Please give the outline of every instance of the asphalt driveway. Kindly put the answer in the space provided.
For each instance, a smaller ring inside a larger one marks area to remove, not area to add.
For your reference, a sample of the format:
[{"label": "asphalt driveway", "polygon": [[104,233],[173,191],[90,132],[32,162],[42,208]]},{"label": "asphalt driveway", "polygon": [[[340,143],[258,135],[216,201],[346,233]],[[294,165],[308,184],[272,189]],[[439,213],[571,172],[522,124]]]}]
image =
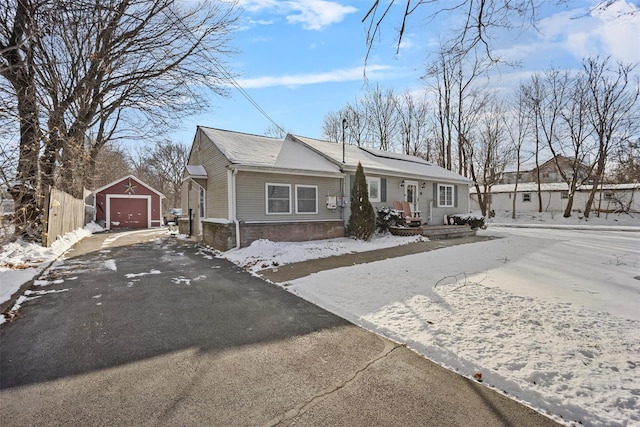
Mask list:
[{"label": "asphalt driveway", "polygon": [[404,347],[362,329],[244,271],[194,244],[159,234],[155,240],[137,243],[126,236],[92,236],[52,267],[33,287],[17,321],[0,326],[0,412],[4,425],[436,425],[536,426],[555,425],[553,421],[487,388],[433,364]]}]

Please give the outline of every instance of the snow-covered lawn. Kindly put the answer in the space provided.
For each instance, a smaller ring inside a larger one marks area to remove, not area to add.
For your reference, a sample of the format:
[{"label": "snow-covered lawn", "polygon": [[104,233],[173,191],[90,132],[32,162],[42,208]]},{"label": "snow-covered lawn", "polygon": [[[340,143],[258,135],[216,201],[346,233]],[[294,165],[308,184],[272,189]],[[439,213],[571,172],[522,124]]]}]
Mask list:
[{"label": "snow-covered lawn", "polygon": [[[480,372],[484,384],[557,419],[571,424],[640,426],[640,220],[625,216],[586,222],[577,218],[567,220],[538,214],[524,221],[556,228],[509,228],[493,224],[480,234],[493,236],[497,239],[317,273],[282,285],[286,289],[360,325],[406,345],[427,357],[468,377]],[[250,247],[218,255],[229,259],[253,272],[294,262],[409,243],[415,239],[384,236],[365,243],[344,239],[299,243],[256,242]],[[13,247],[13,257],[5,250],[0,254],[0,295],[23,270],[8,269],[7,263],[18,264],[31,258],[36,270],[56,254],[19,256],[25,248]],[[602,231],[593,225],[605,225],[633,231]],[[510,223],[509,218],[498,218],[493,223]]]},{"label": "snow-covered lawn", "polygon": [[360,325],[403,343],[426,357],[469,377],[480,371],[484,383],[543,412],[586,425],[640,425],[640,233],[491,228],[480,233],[503,237],[498,239],[317,273],[291,282],[288,290]]}]

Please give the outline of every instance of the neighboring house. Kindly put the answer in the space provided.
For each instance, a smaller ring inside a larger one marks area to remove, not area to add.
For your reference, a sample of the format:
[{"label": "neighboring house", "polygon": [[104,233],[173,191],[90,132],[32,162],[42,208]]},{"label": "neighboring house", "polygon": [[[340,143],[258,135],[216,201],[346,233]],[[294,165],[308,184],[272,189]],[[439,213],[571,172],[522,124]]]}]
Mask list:
[{"label": "neighboring house", "polygon": [[186,217],[180,220],[180,231],[201,236],[205,243],[222,250],[250,245],[254,240],[267,239],[274,241],[303,241],[344,236],[350,212],[349,207],[350,191],[358,163],[362,163],[369,187],[369,196],[373,207],[391,207],[394,200],[407,200],[427,223],[443,224],[444,215],[469,212],[469,190],[470,180],[417,157],[340,144],[298,136],[288,135],[284,140],[198,126],[182,181],[182,209]]},{"label": "neighboring house", "polygon": [[[558,156],[545,162],[537,168],[530,170],[523,170],[518,173],[514,172],[504,172],[501,177],[499,184],[515,184],[516,175],[518,175],[518,183],[537,182],[538,168],[540,172],[540,183],[561,183],[565,182],[560,171],[561,171],[568,177],[573,176],[573,169],[572,167],[573,159],[562,156]],[[582,164],[577,168],[580,180],[587,182],[587,177],[589,177],[589,166]]]},{"label": "neighboring house", "polygon": [[[603,184],[598,186],[598,191],[594,200],[592,208],[604,212],[640,212],[640,182],[630,184]],[[546,212],[555,212],[562,213],[567,205],[568,197],[568,185],[564,183],[541,184],[542,210]],[[539,186],[534,182],[518,183],[516,198],[516,212],[522,213],[527,212],[537,212],[539,208],[537,192]],[[488,209],[497,212],[511,212],[513,207],[514,184],[492,185]],[[584,210],[592,187],[591,185],[581,185],[574,196],[573,211],[580,212]],[[471,210],[479,210],[476,188],[471,188]]]},{"label": "neighboring house", "polygon": [[95,214],[94,221],[106,229],[131,228],[148,228],[160,226],[162,222],[162,201],[165,196],[133,175],[128,175],[93,191],[89,197],[93,199],[92,203],[94,207]]}]

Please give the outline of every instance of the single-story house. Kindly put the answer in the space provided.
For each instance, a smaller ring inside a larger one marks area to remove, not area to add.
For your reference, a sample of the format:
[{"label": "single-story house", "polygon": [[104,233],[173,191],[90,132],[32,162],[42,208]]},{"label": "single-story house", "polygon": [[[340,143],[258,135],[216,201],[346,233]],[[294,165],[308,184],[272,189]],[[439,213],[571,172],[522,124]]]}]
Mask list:
[{"label": "single-story house", "polygon": [[132,228],[145,228],[158,227],[162,225],[162,201],[165,196],[133,175],[128,175],[93,191],[89,198],[93,198],[94,214],[94,221],[105,229]]},{"label": "single-story house", "polygon": [[222,250],[250,245],[254,240],[265,239],[276,241],[303,241],[344,236],[350,213],[349,204],[350,192],[358,163],[362,164],[369,187],[369,198],[374,208],[392,207],[394,200],[409,201],[412,211],[417,211],[426,223],[442,224],[446,215],[469,212],[469,192],[470,180],[418,157],[291,135],[280,139],[198,126],[183,177],[182,202],[183,217],[179,222],[181,231],[201,236],[205,243]]},{"label": "single-story house", "polygon": [[[631,183],[627,184],[600,184],[591,209],[603,212],[640,212],[640,183]],[[565,183],[541,183],[542,210],[546,212],[564,212],[569,198],[569,186]],[[488,209],[497,212],[511,212],[513,208],[513,201],[515,184],[499,184],[491,187],[491,191]],[[538,184],[534,182],[518,183],[516,198],[516,212],[535,212],[539,211],[538,195]],[[572,211],[577,212],[584,211],[592,185],[582,185],[577,190],[574,196]],[[472,186],[470,195],[471,203],[471,210],[480,210],[476,188]]]}]

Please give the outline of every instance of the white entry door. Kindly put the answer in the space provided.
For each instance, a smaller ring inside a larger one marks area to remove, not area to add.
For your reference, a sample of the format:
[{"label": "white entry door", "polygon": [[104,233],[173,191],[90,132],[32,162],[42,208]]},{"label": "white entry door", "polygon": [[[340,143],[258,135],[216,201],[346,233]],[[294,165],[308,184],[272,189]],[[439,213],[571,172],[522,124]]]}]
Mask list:
[{"label": "white entry door", "polygon": [[418,182],[412,181],[405,181],[405,200],[409,203],[412,213],[419,211],[419,202],[418,197],[419,193],[418,188]]}]

